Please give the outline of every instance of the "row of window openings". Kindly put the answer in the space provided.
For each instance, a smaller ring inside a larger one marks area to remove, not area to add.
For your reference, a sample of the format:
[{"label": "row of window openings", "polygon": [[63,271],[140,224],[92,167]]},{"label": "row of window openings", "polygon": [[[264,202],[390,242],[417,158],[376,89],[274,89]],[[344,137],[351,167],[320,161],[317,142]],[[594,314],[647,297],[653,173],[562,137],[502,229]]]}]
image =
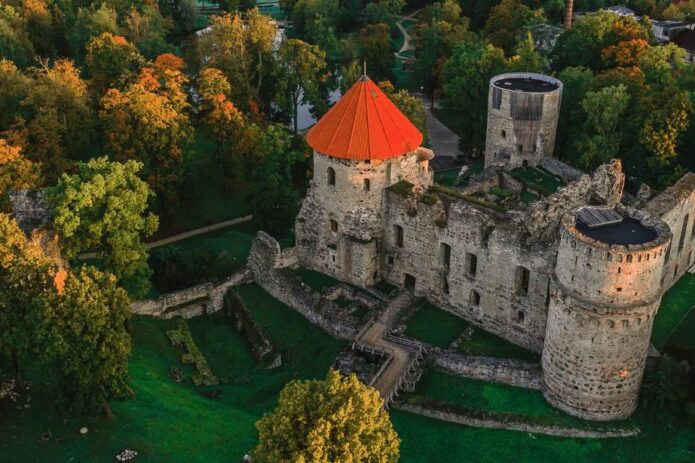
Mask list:
[{"label": "row of window openings", "polygon": [[[335,186],[336,184],[336,174],[335,170],[331,167],[330,166],[327,170],[327,184],[330,186]],[[363,178],[363,190],[365,191],[369,191],[370,189],[370,180],[365,178],[364,180]]]},{"label": "row of window openings", "polygon": [[[516,271],[515,282],[516,291],[518,295],[528,295],[530,276],[530,271],[526,268],[522,266],[518,266]],[[464,270],[466,275],[471,278],[475,277],[477,273],[477,255],[470,253],[465,253]],[[446,243],[440,243],[439,257],[440,263],[444,268],[450,268],[452,251],[450,245]],[[402,226],[394,225],[396,245],[403,248],[404,232]],[[392,263],[392,258],[389,258],[389,262]],[[445,289],[449,288],[447,283]]]}]

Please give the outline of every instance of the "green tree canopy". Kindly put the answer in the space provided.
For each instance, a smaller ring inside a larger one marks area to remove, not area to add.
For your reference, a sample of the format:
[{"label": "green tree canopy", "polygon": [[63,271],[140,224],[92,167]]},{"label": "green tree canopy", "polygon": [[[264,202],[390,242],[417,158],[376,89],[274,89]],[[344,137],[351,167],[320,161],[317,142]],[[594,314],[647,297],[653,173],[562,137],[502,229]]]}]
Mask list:
[{"label": "green tree canopy", "polygon": [[148,253],[141,239],[153,234],[157,228],[157,217],[147,212],[148,201],[152,195],[151,188],[137,176],[143,164],[131,160],[123,164],[109,161],[106,156],[77,164],[77,173],[70,175],[64,173],[56,186],[47,190],[47,198],[52,209],[55,226],[63,238],[63,250],[67,258],[72,258],[85,251],[95,250],[104,263],[104,268],[124,282],[134,295],[143,296],[149,289],[149,268],[147,264]]},{"label": "green tree canopy", "polygon": [[325,380],[291,381],[280,393],[278,407],[258,421],[259,443],[253,452],[254,461],[259,463],[285,461],[324,463],[341,462],[397,462],[399,454],[399,439],[390,422],[377,391],[360,383],[356,376],[344,377],[332,369]]},{"label": "green tree canopy", "polygon": [[138,74],[145,63],[144,59],[133,44],[127,41],[124,37],[105,32],[95,37],[90,38],[86,46],[86,65],[93,78],[93,83],[101,90],[114,87],[122,88]]},{"label": "green tree canopy", "polygon": [[363,60],[367,62],[367,70],[372,79],[376,81],[389,80],[391,77],[391,70],[394,64],[395,57],[392,51],[392,41],[390,33],[390,27],[386,24],[381,23],[377,24],[371,24],[363,28],[359,32],[359,43]]},{"label": "green tree canopy", "polygon": [[94,412],[101,409],[110,418],[111,413],[108,398],[124,399],[132,397],[128,374],[128,359],[131,349],[131,339],[126,330],[126,323],[130,316],[130,301],[125,290],[118,287],[116,277],[86,265],[70,273],[52,311],[50,319],[51,327],[50,344],[52,348],[52,363],[57,367],[62,385],[61,398],[72,409],[79,412]]}]

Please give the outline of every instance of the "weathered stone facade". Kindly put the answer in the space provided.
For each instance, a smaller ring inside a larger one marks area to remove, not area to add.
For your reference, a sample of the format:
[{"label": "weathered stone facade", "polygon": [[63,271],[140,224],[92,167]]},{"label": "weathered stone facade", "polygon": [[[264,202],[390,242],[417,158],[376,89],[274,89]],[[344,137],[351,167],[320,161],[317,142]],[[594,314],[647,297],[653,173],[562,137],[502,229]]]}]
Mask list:
[{"label": "weathered stone facade", "polygon": [[530,73],[510,73],[496,76],[490,80],[488,102],[488,112],[485,155],[485,166],[503,166],[508,168],[537,165],[544,156],[552,156],[554,148],[557,124],[560,110],[562,91],[562,83],[558,80],[548,76]]},{"label": "weathered stone facade", "polygon": [[[626,417],[634,410],[645,363],[652,323],[663,291],[672,280],[661,282],[663,268],[677,279],[689,266],[685,263],[669,265],[668,249],[673,223],[686,224],[682,246],[676,258],[688,263],[692,257],[692,216],[695,181],[690,175],[648,205],[652,217],[639,210],[625,210],[620,204],[625,180],[619,160],[600,167],[591,175],[581,174],[556,162],[546,163],[570,182],[554,193],[522,207],[506,209],[492,206],[460,190],[454,191],[432,185],[427,159],[413,153],[392,161],[400,170],[388,179],[385,164],[337,160],[315,152],[315,178],[297,221],[297,245],[294,249],[298,264],[330,275],[342,281],[365,287],[381,280],[412,289],[432,303],[514,343],[543,354],[543,389],[547,400],[567,412],[587,419],[604,420]],[[616,245],[590,244],[596,249],[591,257],[568,247],[566,222],[583,206],[598,206],[635,217],[659,229],[659,244],[630,245],[621,251]],[[370,182],[369,190],[361,187],[368,173]]]}]

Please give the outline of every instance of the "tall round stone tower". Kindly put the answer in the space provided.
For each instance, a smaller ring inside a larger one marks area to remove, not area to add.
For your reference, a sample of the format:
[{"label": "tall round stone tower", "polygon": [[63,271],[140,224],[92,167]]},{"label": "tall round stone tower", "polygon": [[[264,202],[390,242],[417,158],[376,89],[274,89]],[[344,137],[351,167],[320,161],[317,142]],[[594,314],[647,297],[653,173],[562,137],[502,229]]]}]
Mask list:
[{"label": "tall round stone tower", "polygon": [[659,306],[661,295],[660,279],[666,251],[671,238],[669,227],[660,220],[635,210],[585,207],[564,216],[562,224],[555,273],[549,305],[542,361],[545,397],[553,405],[572,415],[591,420],[614,420],[629,417],[636,407],[647,355],[653,320]]},{"label": "tall round stone tower", "polygon": [[379,252],[383,236],[382,203],[385,189],[403,179],[424,190],[432,183],[432,172],[428,164],[434,153],[419,146],[424,138],[419,131],[365,74],[307,133],[307,142],[314,152],[313,163],[313,179],[297,219],[295,229],[297,257],[301,265],[360,286],[370,286],[380,279],[381,261]]},{"label": "tall round stone tower", "polygon": [[549,76],[532,73],[509,73],[492,77],[489,86],[488,112],[485,156],[485,167],[495,165],[511,168],[537,164],[543,156],[552,156],[554,148],[557,124],[560,110],[563,82]]}]

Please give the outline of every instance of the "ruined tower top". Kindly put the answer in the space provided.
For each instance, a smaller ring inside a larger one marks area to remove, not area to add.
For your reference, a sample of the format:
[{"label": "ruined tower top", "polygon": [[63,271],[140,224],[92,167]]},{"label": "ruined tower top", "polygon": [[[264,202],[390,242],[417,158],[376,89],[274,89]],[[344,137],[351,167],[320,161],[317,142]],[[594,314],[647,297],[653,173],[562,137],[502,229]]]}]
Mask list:
[{"label": "ruined tower top", "polygon": [[330,156],[354,161],[383,160],[393,158],[415,151],[422,143],[423,135],[389,99],[376,84],[364,74],[349,90],[309,131],[306,138],[308,144],[318,153]]}]

